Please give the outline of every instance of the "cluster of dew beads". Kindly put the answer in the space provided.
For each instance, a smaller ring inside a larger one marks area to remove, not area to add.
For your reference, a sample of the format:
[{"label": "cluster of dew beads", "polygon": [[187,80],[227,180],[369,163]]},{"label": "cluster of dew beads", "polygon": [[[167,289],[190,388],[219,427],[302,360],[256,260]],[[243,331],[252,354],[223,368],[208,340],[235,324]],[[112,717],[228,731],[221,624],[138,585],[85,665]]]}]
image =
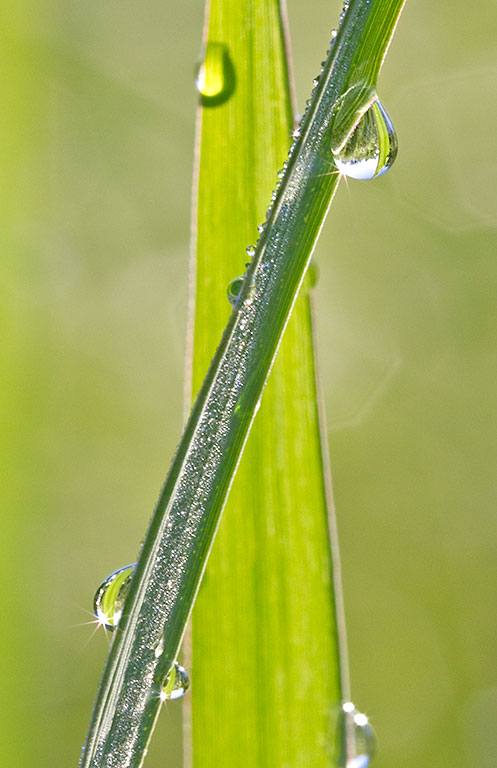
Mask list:
[{"label": "cluster of dew beads", "polygon": [[108,576],[99,586],[96,591],[93,602],[94,612],[99,624],[112,631],[117,627],[122,614],[124,603],[130,587],[131,579],[135,569],[135,564],[131,564],[117,570]]},{"label": "cluster of dew beads", "polygon": [[350,0],[344,0],[343,8],[339,18],[339,23],[341,24],[345,16],[350,4]]},{"label": "cluster of dew beads", "polygon": [[242,275],[233,279],[229,284],[227,290],[227,296],[230,302],[233,307],[237,306],[239,296],[243,286],[244,278]]},{"label": "cluster of dew beads", "polygon": [[189,678],[185,669],[176,662],[175,662],[168,674],[163,685],[160,696],[162,702],[163,701],[174,700],[183,697],[189,686]]},{"label": "cluster of dew beads", "polygon": [[195,83],[202,105],[206,107],[217,106],[227,101],[235,89],[236,81],[234,66],[231,60],[228,47],[224,43],[216,42],[208,42],[203,49],[195,71]]},{"label": "cluster of dew beads", "polygon": [[396,157],[398,148],[397,136],[389,116],[379,100],[376,100],[365,113],[344,144],[337,152],[333,152],[334,161],[337,168],[340,173],[354,179],[366,180],[380,176],[390,168]]},{"label": "cluster of dew beads", "polygon": [[376,740],[374,731],[366,715],[358,711],[352,702],[347,701],[342,704],[339,715],[338,724],[339,751],[338,764],[344,768],[368,768],[374,755],[376,747]]}]

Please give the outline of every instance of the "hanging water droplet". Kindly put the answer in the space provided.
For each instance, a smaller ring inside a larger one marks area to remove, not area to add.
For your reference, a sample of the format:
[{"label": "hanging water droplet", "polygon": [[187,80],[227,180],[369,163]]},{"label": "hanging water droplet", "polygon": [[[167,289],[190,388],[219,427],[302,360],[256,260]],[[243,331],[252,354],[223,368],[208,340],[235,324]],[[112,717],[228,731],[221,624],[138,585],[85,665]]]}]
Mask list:
[{"label": "hanging water droplet", "polygon": [[266,224],[260,224],[256,226],[259,233],[260,235],[264,231],[265,225]]},{"label": "hanging water droplet", "polygon": [[235,89],[236,79],[234,67],[229,54],[229,49],[225,44],[217,42],[208,42],[203,50],[195,72],[195,84],[201,98],[202,105],[208,107],[220,105],[230,97]]},{"label": "hanging water droplet", "polygon": [[313,80],[313,85],[316,86],[317,86],[320,80],[320,75],[317,75]]},{"label": "hanging water droplet", "polygon": [[337,29],[333,28],[331,31],[331,36],[332,40],[336,38],[338,34]]},{"label": "hanging water droplet", "polygon": [[247,255],[251,258],[254,256],[256,251],[255,246],[251,245],[247,247],[246,250]]},{"label": "hanging water droplet", "polygon": [[398,148],[397,137],[391,121],[386,111],[377,99],[365,113],[346,141],[342,148],[333,154],[336,167],[343,174],[351,178],[365,180],[380,176],[390,168],[396,157]]},{"label": "hanging water droplet", "polygon": [[344,768],[368,768],[375,753],[376,741],[374,731],[366,715],[359,712],[351,702],[344,702],[340,710],[337,724],[338,746],[338,765]]},{"label": "hanging water droplet", "polygon": [[121,617],[124,604],[127,595],[129,591],[131,580],[136,564],[132,564],[119,569],[112,573],[101,583],[96,592],[94,598],[94,613],[99,623],[109,630],[114,630],[117,626]]},{"label": "hanging water droplet", "polygon": [[160,696],[162,701],[179,699],[184,695],[189,686],[189,679],[186,670],[175,661],[165,680]]},{"label": "hanging water droplet", "polygon": [[229,284],[227,290],[227,295],[230,302],[233,307],[237,306],[239,295],[241,291],[243,285],[244,279],[242,275],[233,279]]}]

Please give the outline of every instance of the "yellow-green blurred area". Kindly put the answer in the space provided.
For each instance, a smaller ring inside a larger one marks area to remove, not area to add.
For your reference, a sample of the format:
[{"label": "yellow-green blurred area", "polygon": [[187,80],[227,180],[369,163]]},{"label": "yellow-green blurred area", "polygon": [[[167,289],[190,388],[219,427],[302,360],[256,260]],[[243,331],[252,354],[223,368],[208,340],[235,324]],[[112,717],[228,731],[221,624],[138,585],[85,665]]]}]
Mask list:
[{"label": "yellow-green blurred area", "polygon": [[[2,267],[0,316],[2,321],[2,632],[0,638],[2,681],[0,766],[76,766],[107,647],[103,630],[95,634],[90,614],[93,590],[109,572],[134,560],[182,427],[192,155],[196,102],[192,72],[200,46],[203,8],[200,1],[22,0],[2,7],[0,122]],[[496,447],[497,147],[496,62],[497,9],[489,0],[463,8],[445,0],[437,4],[408,2],[381,76],[379,94],[398,131],[399,156],[391,172],[377,181],[342,183],[318,247],[317,326],[342,553],[354,702],[370,715],[378,734],[377,768],[493,768],[497,763],[497,530]],[[290,0],[289,6],[299,107],[302,111],[340,10],[337,2]],[[148,768],[182,764],[179,703],[166,705],[147,761]],[[213,680],[212,707],[230,682]]]}]

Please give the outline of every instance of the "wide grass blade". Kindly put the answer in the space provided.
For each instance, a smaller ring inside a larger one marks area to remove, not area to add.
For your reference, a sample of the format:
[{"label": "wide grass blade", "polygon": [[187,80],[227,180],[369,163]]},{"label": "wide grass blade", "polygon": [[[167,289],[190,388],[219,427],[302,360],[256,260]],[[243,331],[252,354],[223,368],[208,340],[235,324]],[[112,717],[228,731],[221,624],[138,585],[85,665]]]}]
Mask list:
[{"label": "wide grass blade", "polygon": [[[308,278],[290,321],[241,462],[193,614],[192,647],[192,686],[193,766],[200,768],[223,765],[254,766],[328,766],[333,748],[331,737],[336,710],[342,697],[324,476],[318,419]],[[293,122],[284,33],[278,0],[226,0],[212,4],[206,20],[204,50],[208,52],[222,46],[236,74],[236,89],[225,102],[211,107],[205,100],[199,122],[198,190],[196,196],[197,232],[194,356],[194,392],[198,387],[231,311],[225,292],[231,279],[245,271],[246,245],[258,239],[257,225],[264,221],[267,203],[289,149]]]}]

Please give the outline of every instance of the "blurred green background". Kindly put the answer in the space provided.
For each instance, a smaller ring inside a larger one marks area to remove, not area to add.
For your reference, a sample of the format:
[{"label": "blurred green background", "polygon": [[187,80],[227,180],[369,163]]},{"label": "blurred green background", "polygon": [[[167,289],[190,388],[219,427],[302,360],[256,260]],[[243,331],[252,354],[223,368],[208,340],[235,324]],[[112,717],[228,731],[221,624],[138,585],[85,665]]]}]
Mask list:
[{"label": "blurred green background", "polygon": [[[110,571],[134,560],[182,426],[192,153],[196,102],[192,71],[200,46],[203,10],[201,1],[21,0],[2,9],[0,158],[2,167],[0,218],[2,237],[1,317],[3,514],[1,766],[76,766],[107,646],[102,631],[94,635],[89,613],[94,589]],[[320,275],[316,296],[320,357],[341,542],[354,702],[371,716],[380,741],[375,767],[491,768],[497,764],[497,530],[495,465],[497,424],[495,311],[497,287],[496,7],[490,0],[480,0],[469,9],[443,0],[437,4],[408,1],[380,80],[380,95],[398,130],[400,150],[394,169],[382,179],[341,185],[316,253]],[[339,13],[338,2],[289,0],[298,103],[301,111]],[[146,766],[181,766],[180,705],[171,702],[162,715]]]}]

